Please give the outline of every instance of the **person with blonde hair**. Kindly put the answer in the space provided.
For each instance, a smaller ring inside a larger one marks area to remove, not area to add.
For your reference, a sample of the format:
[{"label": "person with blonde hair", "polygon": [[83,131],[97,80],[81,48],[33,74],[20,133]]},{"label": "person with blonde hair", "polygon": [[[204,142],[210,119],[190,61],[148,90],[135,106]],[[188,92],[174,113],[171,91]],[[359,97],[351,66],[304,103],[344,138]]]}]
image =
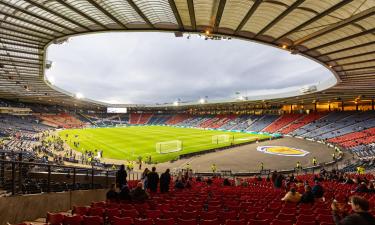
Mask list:
[{"label": "person with blonde hair", "polygon": [[282,201],[296,203],[300,202],[301,198],[301,194],[298,192],[297,192],[295,188],[291,188],[289,192],[287,192],[285,196],[281,199]]}]

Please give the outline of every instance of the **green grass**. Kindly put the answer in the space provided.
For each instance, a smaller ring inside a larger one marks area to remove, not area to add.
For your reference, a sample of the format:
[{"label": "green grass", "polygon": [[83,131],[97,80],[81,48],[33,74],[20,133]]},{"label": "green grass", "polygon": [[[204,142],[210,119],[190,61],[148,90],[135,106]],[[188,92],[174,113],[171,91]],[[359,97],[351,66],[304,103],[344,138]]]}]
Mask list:
[{"label": "green grass", "polygon": [[[107,128],[98,128],[76,129],[64,130],[59,132],[59,136],[72,148],[78,151],[82,152],[86,150],[93,150],[97,149],[103,150],[103,158],[127,160],[137,160],[138,156],[142,156],[145,161],[145,157],[151,155],[153,162],[163,162],[175,159],[182,154],[196,152],[230,145],[233,140],[235,144],[252,141],[259,139],[267,139],[271,136],[262,134],[252,134],[233,132],[206,130],[190,128],[185,128],[162,126],[133,126],[129,127]],[[177,140],[182,141],[183,149],[178,152],[162,154],[156,152],[156,143],[168,141]],[[220,134],[230,134],[230,142],[219,144],[212,144],[212,136]],[[80,144],[78,148],[74,147],[73,142],[78,140]],[[74,135],[78,135],[77,139]],[[69,136],[66,138],[66,133]]]}]

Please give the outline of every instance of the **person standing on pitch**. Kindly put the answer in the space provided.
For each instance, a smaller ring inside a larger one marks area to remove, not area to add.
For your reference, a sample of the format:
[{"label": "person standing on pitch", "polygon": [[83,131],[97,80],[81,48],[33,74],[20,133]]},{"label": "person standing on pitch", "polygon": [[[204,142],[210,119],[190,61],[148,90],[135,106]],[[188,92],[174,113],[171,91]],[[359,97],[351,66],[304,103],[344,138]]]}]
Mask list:
[{"label": "person standing on pitch", "polygon": [[260,162],[260,171],[263,171],[264,169],[264,163],[262,162]]},{"label": "person standing on pitch", "polygon": [[216,173],[217,169],[216,164],[212,164],[211,168],[212,172],[212,173]]},{"label": "person standing on pitch", "polygon": [[147,174],[147,177],[148,187],[152,193],[153,192],[156,193],[157,191],[157,189],[159,181],[159,176],[156,172],[156,167],[152,167],[152,171]]},{"label": "person standing on pitch", "polygon": [[313,157],[312,164],[313,162],[313,166],[316,166],[317,165],[317,161],[316,157]]}]

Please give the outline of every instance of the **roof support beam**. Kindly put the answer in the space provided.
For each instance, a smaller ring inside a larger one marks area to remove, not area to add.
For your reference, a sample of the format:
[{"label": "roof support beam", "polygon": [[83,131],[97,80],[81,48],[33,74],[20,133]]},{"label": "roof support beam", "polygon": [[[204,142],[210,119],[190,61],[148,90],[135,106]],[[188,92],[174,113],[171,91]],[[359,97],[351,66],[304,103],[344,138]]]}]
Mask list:
[{"label": "roof support beam", "polygon": [[335,65],[337,66],[332,66],[335,67],[346,66],[351,65],[363,63],[375,62],[375,59],[368,59],[370,60],[365,60],[353,62],[341,64]]},{"label": "roof support beam", "polygon": [[262,2],[262,0],[256,0],[252,6],[238,26],[235,31],[235,34],[239,34],[237,33],[240,32],[250,18]]},{"label": "roof support beam", "polygon": [[133,0],[127,0],[131,7],[137,12],[139,16],[141,16],[144,21],[152,28],[154,28],[154,26],[146,16],[134,2]]},{"label": "roof support beam", "polygon": [[52,31],[59,34],[64,34],[64,33],[60,31],[50,27],[46,26],[42,24],[31,21],[14,15],[6,12],[0,12],[0,14],[1,14],[14,19],[27,23],[41,28]]},{"label": "roof support beam", "polygon": [[[23,36],[17,34],[13,34],[5,32],[3,31],[9,31],[14,32],[13,30],[5,29],[6,28],[1,28],[0,30],[0,34],[8,36],[18,38],[22,40],[18,40],[23,42],[23,40],[31,41],[28,43],[33,43],[31,42],[43,44],[46,43],[35,39]],[[1,36],[0,38],[2,38]]]},{"label": "roof support beam", "polygon": [[375,54],[375,51],[371,51],[369,52],[368,52],[357,54],[347,56],[338,58],[336,58],[325,62],[330,62],[343,60],[345,59],[354,58],[367,55]]},{"label": "roof support beam", "polygon": [[271,28],[277,23],[281,20],[291,12],[305,1],[306,0],[298,0],[295,2],[279,15],[260,31],[256,34],[256,37],[260,35],[262,35]]},{"label": "roof support beam", "polygon": [[176,5],[174,0],[168,0],[170,6],[173,12],[177,22],[178,22],[179,28],[179,30],[183,30],[184,28],[181,18]]},{"label": "roof support beam", "polygon": [[196,22],[195,13],[194,4],[193,0],[187,0],[188,7],[190,19],[192,25],[192,29],[195,30],[196,30]]},{"label": "roof support beam", "polygon": [[[24,44],[28,44],[38,46],[40,46],[44,44],[37,41],[38,40],[30,39],[26,38],[4,32],[1,32],[1,29],[0,31],[0,35],[4,35],[2,36],[0,36],[0,40],[6,40],[11,41],[22,42]],[[14,45],[18,45],[18,43],[11,43]],[[22,46],[20,43],[19,46]],[[15,38],[17,39],[12,39]]]},{"label": "roof support beam", "polygon": [[27,0],[23,0],[25,1],[45,11],[46,11],[51,14],[61,18],[79,27],[83,28],[87,30],[91,30],[91,29],[84,25],[79,23],[72,19],[62,14],[56,12],[52,10],[51,10],[43,5],[34,1]]},{"label": "roof support beam", "polygon": [[29,48],[34,48],[40,50],[42,50],[39,46],[35,45],[23,44],[25,43],[19,43],[19,41],[14,40],[7,38],[0,37],[0,43],[4,44],[8,44],[9,45],[22,47]]},{"label": "roof support beam", "polygon": [[35,66],[31,65],[27,65],[27,62],[25,66],[23,63],[21,63],[10,61],[1,60],[1,64],[6,65],[12,66],[17,68],[20,67],[27,68],[25,69],[32,68],[39,69],[40,67],[39,65]]},{"label": "roof support beam", "polygon": [[306,42],[319,37],[328,33],[346,26],[350,24],[364,19],[373,15],[375,15],[375,7],[373,7],[355,15],[341,21],[337,23],[335,23],[329,26],[308,35],[298,40],[294,41],[294,45],[299,45]]},{"label": "roof support beam", "polygon": [[35,52],[25,51],[21,49],[5,48],[0,47],[0,51],[1,50],[9,52],[15,52],[24,54],[35,55],[41,56],[43,55],[37,52]]},{"label": "roof support beam", "polygon": [[98,21],[90,17],[84,13],[74,7],[62,0],[54,0],[56,1],[62,5],[63,5],[76,13],[97,25],[105,29],[109,29],[107,27]]},{"label": "roof support beam", "polygon": [[41,62],[42,60],[38,58],[35,58],[23,56],[17,56],[8,54],[4,54],[0,53],[0,57],[7,57],[11,58],[20,59],[30,60],[37,61]]},{"label": "roof support beam", "polygon": [[351,50],[358,48],[366,47],[370,45],[375,44],[375,41],[370,41],[372,42],[363,43],[365,44],[355,45],[350,47],[344,48],[337,50],[325,53],[319,56],[319,58],[325,56],[338,53],[341,52]]},{"label": "roof support beam", "polygon": [[[0,22],[0,28],[3,30],[5,30],[21,34],[31,37],[32,37],[43,40],[46,42],[48,42],[48,38],[47,38],[43,36],[31,33],[29,33],[15,29],[8,27],[4,27]],[[39,40],[31,39],[37,41]]]},{"label": "roof support beam", "polygon": [[64,25],[58,23],[54,21],[47,18],[42,17],[34,13],[28,11],[19,7],[14,6],[14,5],[3,2],[0,2],[0,4],[4,5],[15,10],[19,11],[28,15],[39,19],[40,20],[45,21],[49,23],[62,28],[70,31],[74,33],[75,31],[75,30],[71,28]]},{"label": "roof support beam", "polygon": [[1,21],[0,24],[3,23],[3,24],[7,24],[13,27],[20,28],[25,30],[29,30],[33,32],[42,34],[43,35],[48,37],[46,38],[55,38],[57,37],[52,34],[48,33],[47,33],[43,31],[39,30],[29,27],[15,23],[8,21],[4,20],[6,21]]},{"label": "roof support beam", "polygon": [[344,6],[353,1],[354,0],[345,0],[341,1],[337,4],[326,10],[309,20],[303,23],[291,30],[275,39],[273,42],[276,42],[285,37],[289,36],[289,35],[294,33],[315,22],[320,19],[329,14]]},{"label": "roof support beam", "polygon": [[217,32],[218,28],[220,24],[221,19],[223,14],[223,12],[225,8],[226,0],[220,0],[218,8],[216,15],[216,17],[214,27],[214,32]]},{"label": "roof support beam", "polygon": [[343,72],[356,71],[357,70],[370,69],[374,69],[374,66],[368,66],[366,67],[362,67],[350,69],[344,69]]},{"label": "roof support beam", "polygon": [[107,11],[100,5],[94,1],[93,0],[89,0],[87,1],[100,11],[108,17],[118,25],[124,29],[127,29],[127,26],[124,24],[113,15]]},{"label": "roof support beam", "polygon": [[18,63],[30,65],[34,65],[39,66],[36,68],[40,68],[38,67],[42,64],[38,62],[33,62],[21,61],[13,59],[6,59],[2,57],[0,57],[0,59],[1,63],[5,62]]},{"label": "roof support beam", "polygon": [[357,33],[340,39],[334,40],[334,41],[323,44],[304,51],[302,52],[308,52],[319,49],[336,44],[342,42],[365,35],[375,32],[375,28],[372,28],[372,29]]}]

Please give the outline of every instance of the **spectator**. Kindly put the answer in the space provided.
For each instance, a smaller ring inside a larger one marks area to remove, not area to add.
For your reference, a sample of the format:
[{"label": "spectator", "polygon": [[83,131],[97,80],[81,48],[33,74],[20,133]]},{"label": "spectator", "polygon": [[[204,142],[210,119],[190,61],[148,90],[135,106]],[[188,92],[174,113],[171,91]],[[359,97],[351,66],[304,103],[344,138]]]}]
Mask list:
[{"label": "spectator", "polygon": [[223,186],[231,186],[231,184],[228,178],[225,178],[223,181]]},{"label": "spectator", "polygon": [[342,212],[342,210],[335,201],[332,203],[331,207],[333,211],[333,218],[335,222],[336,225],[371,225],[375,224],[375,217],[369,212],[370,208],[370,206],[369,202],[365,199],[361,197],[357,196],[352,196],[350,199],[349,204],[351,205],[353,213],[349,215],[348,215],[344,212]]},{"label": "spectator", "polygon": [[315,184],[312,189],[312,192],[315,198],[322,198],[324,194],[324,190],[322,186],[317,179],[316,181],[315,179]]},{"label": "spectator", "polygon": [[106,199],[112,201],[117,199],[118,195],[118,193],[117,193],[115,188],[115,184],[111,184],[110,189],[106,194]]},{"label": "spectator", "polygon": [[368,189],[365,182],[362,182],[356,187],[355,192],[360,193],[364,193],[368,192]]},{"label": "spectator", "polygon": [[314,196],[312,192],[312,188],[308,185],[305,185],[305,191],[302,196],[301,199],[301,203],[314,203]]},{"label": "spectator", "polygon": [[281,200],[287,202],[297,203],[300,202],[301,198],[301,194],[297,192],[295,188],[291,188],[291,190],[287,193],[286,194]]},{"label": "spectator", "polygon": [[144,189],[146,190],[148,187],[147,176],[149,172],[150,172],[148,168],[145,168],[145,169],[142,174],[141,179],[141,180],[143,184]]},{"label": "spectator", "polygon": [[147,193],[143,188],[143,184],[140,182],[139,182],[136,187],[130,193],[131,198],[133,201],[142,202],[148,199],[149,197]]},{"label": "spectator", "polygon": [[175,189],[184,189],[185,187],[185,185],[182,179],[182,177],[178,177],[175,183]]},{"label": "spectator", "polygon": [[118,193],[118,198],[121,200],[131,200],[130,191],[128,185],[124,185],[121,190],[119,194]]},{"label": "spectator", "polygon": [[161,173],[160,180],[160,192],[162,193],[169,192],[169,187],[171,179],[170,171],[168,168],[162,175]]},{"label": "spectator", "polygon": [[116,182],[118,186],[119,189],[121,190],[124,185],[127,184],[127,179],[126,181],[127,175],[127,171],[126,173],[125,166],[123,165],[121,165],[119,170],[117,171],[116,178]]},{"label": "spectator", "polygon": [[147,174],[147,178],[148,188],[149,188],[151,192],[157,192],[157,189],[159,181],[159,176],[156,172],[156,167],[152,167],[152,171]]}]

